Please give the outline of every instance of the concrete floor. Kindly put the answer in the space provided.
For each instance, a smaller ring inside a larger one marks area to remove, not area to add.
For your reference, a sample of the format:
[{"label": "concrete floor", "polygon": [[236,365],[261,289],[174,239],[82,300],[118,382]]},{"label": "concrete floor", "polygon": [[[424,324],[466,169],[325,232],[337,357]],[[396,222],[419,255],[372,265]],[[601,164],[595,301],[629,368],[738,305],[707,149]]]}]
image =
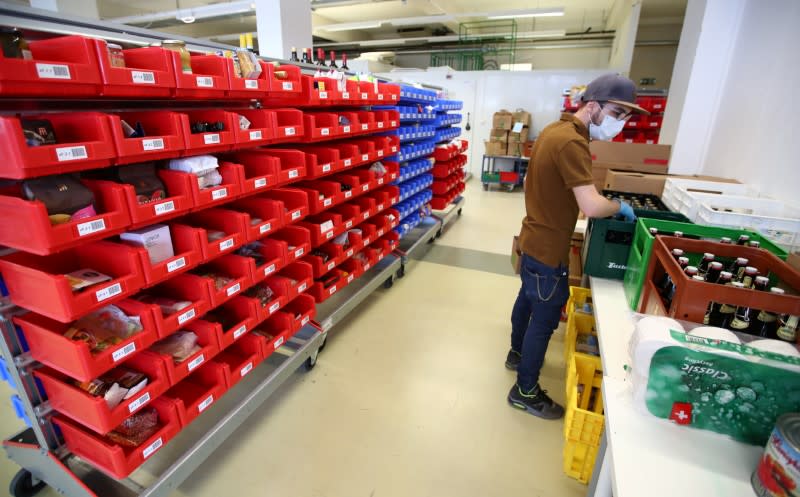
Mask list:
[{"label": "concrete floor", "polygon": [[[503,365],[508,347],[509,316],[519,283],[511,273],[508,257],[511,236],[518,231],[524,208],[521,193],[484,192],[474,179],[468,187],[463,217],[452,226],[421,261],[414,261],[403,279],[371,296],[347,321],[331,331],[330,339],[314,370],[296,375],[239,429],[174,495],[199,497],[227,495],[313,497],[393,497],[523,495],[527,497],[577,497],[585,495],[586,487],[562,474],[562,421],[543,421],[509,407],[505,398],[515,378]],[[563,333],[559,331],[552,339],[541,381],[557,401],[564,401]],[[0,408],[0,434],[8,436],[21,427],[5,401]],[[18,467],[0,455],[0,482],[4,487]],[[0,398],[7,398],[8,388],[0,386]],[[58,495],[48,488],[41,497]]]}]

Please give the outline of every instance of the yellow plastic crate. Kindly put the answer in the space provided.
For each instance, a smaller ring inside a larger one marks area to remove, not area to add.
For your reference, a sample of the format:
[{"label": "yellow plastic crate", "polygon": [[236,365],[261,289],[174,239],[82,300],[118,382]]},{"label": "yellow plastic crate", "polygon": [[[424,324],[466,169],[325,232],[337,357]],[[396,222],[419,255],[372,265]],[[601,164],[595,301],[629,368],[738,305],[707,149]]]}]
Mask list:
[{"label": "yellow plastic crate", "polygon": [[568,363],[569,359],[575,348],[575,343],[579,329],[585,330],[587,325],[594,327],[594,320],[593,316],[575,311],[576,308],[582,308],[588,297],[591,297],[591,290],[586,288],[578,287],[570,287],[570,296],[566,305],[567,315],[567,324],[565,332],[564,345],[564,355],[565,363]]},{"label": "yellow plastic crate", "polygon": [[589,445],[578,442],[566,441],[564,447],[563,453],[564,459],[564,471],[568,476],[577,480],[587,485],[592,475],[599,447]]},{"label": "yellow plastic crate", "polygon": [[566,412],[564,426],[565,445],[564,450],[564,470],[567,475],[584,483],[590,480],[604,427],[603,403],[601,387],[602,383],[602,371],[600,358],[580,353],[574,353],[568,365]]}]

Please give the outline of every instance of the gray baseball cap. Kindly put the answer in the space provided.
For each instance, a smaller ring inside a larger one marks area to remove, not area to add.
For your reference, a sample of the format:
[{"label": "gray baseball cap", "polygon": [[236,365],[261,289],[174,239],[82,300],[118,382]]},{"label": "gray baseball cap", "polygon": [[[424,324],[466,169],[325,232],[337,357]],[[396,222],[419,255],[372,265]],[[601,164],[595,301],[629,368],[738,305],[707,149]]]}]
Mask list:
[{"label": "gray baseball cap", "polygon": [[585,102],[591,101],[610,102],[629,108],[633,111],[642,114],[650,115],[650,112],[635,104],[636,96],[636,88],[634,83],[629,79],[617,74],[606,74],[595,79],[588,84],[586,90],[580,99]]}]

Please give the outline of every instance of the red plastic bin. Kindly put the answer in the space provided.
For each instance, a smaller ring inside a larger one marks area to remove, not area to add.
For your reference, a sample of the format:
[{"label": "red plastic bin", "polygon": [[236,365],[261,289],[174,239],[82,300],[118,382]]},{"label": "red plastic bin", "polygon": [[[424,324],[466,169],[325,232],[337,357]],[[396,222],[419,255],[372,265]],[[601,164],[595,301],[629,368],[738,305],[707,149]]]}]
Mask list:
[{"label": "red plastic bin", "polygon": [[149,347],[158,337],[151,307],[131,300],[126,300],[115,304],[128,315],[139,317],[143,330],[112,347],[92,355],[88,343],[67,338],[63,335],[71,325],[59,322],[34,313],[29,313],[13,317],[14,323],[22,329],[32,356],[36,360],[64,374],[81,381],[89,381],[112,369],[134,354]]},{"label": "red plastic bin", "polygon": [[371,139],[363,139],[359,140],[354,140],[349,142],[358,147],[359,150],[354,162],[354,166],[365,164],[377,158],[376,140]]},{"label": "red plastic bin", "polygon": [[338,115],[331,113],[304,113],[304,129],[305,133],[303,137],[303,141],[317,141],[333,139],[342,135],[342,131],[338,123]]},{"label": "red plastic bin", "polygon": [[230,88],[229,84],[226,58],[214,55],[191,55],[191,62],[192,73],[183,73],[180,53],[167,49],[168,55],[171,59],[176,80],[175,98],[180,99],[223,99]]},{"label": "red plastic bin", "polygon": [[[177,224],[169,225],[173,249],[175,255],[158,263],[153,264],[146,249],[140,246],[130,245],[137,253],[141,263],[142,271],[145,281],[145,287],[150,287],[197,266],[202,261],[202,251],[197,230],[188,226]],[[120,243],[126,244],[128,242],[122,241]]]},{"label": "red plastic bin", "polygon": [[200,189],[197,176],[191,173],[173,170],[161,170],[157,173],[161,179],[170,190],[185,195],[189,195],[192,200],[193,210],[203,210],[213,205],[219,205],[230,201],[239,196],[241,192],[242,176],[244,175],[242,166],[234,163],[222,162],[217,170],[222,177],[222,184],[216,186]]},{"label": "red plastic bin", "polygon": [[298,150],[290,149],[286,149],[268,148],[241,153],[246,154],[252,154],[256,156],[273,157],[280,159],[280,167],[277,180],[279,185],[295,182],[306,177],[306,158],[304,153]]},{"label": "red plastic bin", "polygon": [[258,77],[254,78],[246,78],[237,76],[234,67],[234,62],[232,58],[226,56],[225,61],[227,66],[226,71],[228,79],[228,85],[229,89],[226,93],[227,99],[258,99],[265,98],[270,86],[270,82],[268,76],[268,71],[264,68],[265,63],[259,60],[262,70]]},{"label": "red plastic bin", "polygon": [[63,435],[65,443],[71,452],[80,457],[114,478],[124,479],[139,467],[151,456],[178,434],[181,428],[179,416],[173,403],[157,398],[153,405],[158,412],[160,428],[149,438],[139,446],[135,448],[123,447],[105,438],[89,432],[84,429],[78,424],[60,416],[54,417],[53,421],[60,429]]},{"label": "red plastic bin", "polygon": [[284,267],[286,263],[288,248],[288,243],[284,241],[270,238],[266,238],[248,245],[253,245],[258,255],[258,259],[243,254],[242,250],[236,253],[251,260],[251,272],[254,284],[260,281]]},{"label": "red plastic bin", "polygon": [[[198,267],[191,272],[190,277],[196,276],[206,280],[210,290],[211,308],[218,307],[240,293],[253,286],[250,259],[236,255],[225,255]],[[213,274],[231,278],[231,281],[219,286],[215,284],[214,279],[203,274]]]},{"label": "red plastic bin", "polygon": [[257,197],[251,197],[238,200],[225,208],[247,214],[248,218],[246,225],[246,242],[250,242],[258,240],[271,233],[280,229],[284,226],[284,207],[282,202],[280,201]]},{"label": "red plastic bin", "polygon": [[4,152],[4,159],[0,165],[0,177],[20,179],[85,170],[108,166],[116,154],[106,114],[93,112],[75,112],[59,114],[26,115],[25,120],[48,120],[52,126],[58,143],[33,147],[27,145],[20,119],[12,116],[0,117],[0,143]]},{"label": "red plastic bin", "polygon": [[295,142],[302,138],[305,134],[303,113],[299,110],[295,109],[274,109],[275,117],[275,129],[273,142],[278,143]]},{"label": "red plastic bin", "polygon": [[242,339],[227,349],[222,351],[214,360],[214,362],[223,366],[226,370],[227,385],[229,389],[236,385],[248,374],[263,361],[262,356],[262,351],[261,340],[257,337],[250,335],[245,335]]},{"label": "red plastic bin", "polygon": [[227,158],[241,166],[241,189],[243,195],[247,195],[274,187],[278,184],[281,168],[280,159],[274,156],[260,153],[260,149],[258,150],[244,151],[236,152],[227,156]]},{"label": "red plastic bin", "polygon": [[[338,112],[338,116],[341,118],[346,119],[347,124],[342,124],[341,126],[342,136],[348,136],[362,134],[361,128],[361,124],[359,120],[359,115],[358,111],[350,111],[346,112]],[[354,83],[358,82],[351,82]]]},{"label": "red plastic bin", "polygon": [[145,299],[149,302],[152,296],[186,301],[190,304],[176,312],[166,314],[158,304],[152,304],[153,314],[159,338],[167,337],[182,327],[206,313],[210,308],[210,290],[207,285],[196,285],[196,278],[181,274],[174,277],[156,286],[134,296],[133,300]]},{"label": "red plastic bin", "polygon": [[[21,252],[15,252],[0,259],[0,268],[11,299],[15,304],[61,322],[69,322],[111,303],[118,301],[138,290],[145,284],[137,252],[123,245],[99,240],[52,256],[39,256]],[[80,269],[91,269],[109,276],[112,280],[89,287],[78,293],[73,292],[66,274]]]},{"label": "red plastic bin", "polygon": [[[234,113],[215,109],[186,111],[180,115],[185,142],[185,151],[186,156],[228,151],[232,149],[236,142],[236,134],[240,124]],[[219,131],[199,133],[192,133],[190,125],[195,122],[223,123],[223,130]]]},{"label": "red plastic bin", "polygon": [[223,350],[232,345],[254,328],[259,321],[259,315],[255,299],[240,296],[236,296],[230,301],[219,307],[209,312],[203,317],[203,321],[218,324],[220,328],[219,339],[220,349]]},{"label": "red plastic bin", "polygon": [[169,97],[175,92],[176,84],[172,62],[166,50],[160,47],[151,47],[127,49],[122,51],[126,67],[111,66],[106,41],[92,39],[97,59],[102,82],[101,94],[105,97],[148,98],[160,98]]},{"label": "red plastic bin", "polygon": [[[204,261],[209,261],[225,253],[231,252],[239,247],[244,243],[248,215],[225,209],[208,209],[183,218],[181,222],[197,228]],[[223,232],[224,236],[208,238],[211,232]]]},{"label": "red plastic bin", "polygon": [[362,221],[361,215],[362,213],[361,209],[356,203],[348,203],[332,208],[329,212],[335,213],[341,216],[342,224],[340,232],[351,228]]},{"label": "red plastic bin", "polygon": [[164,393],[162,398],[173,403],[177,410],[182,426],[186,427],[223,395],[228,389],[227,368],[215,362],[209,362]]},{"label": "red plastic bin", "polygon": [[292,320],[292,331],[296,333],[298,331],[316,317],[316,308],[314,299],[309,295],[302,294],[304,295],[300,295],[284,307],[283,312],[291,316]]},{"label": "red plastic bin", "polygon": [[[268,93],[270,97],[286,98],[287,97],[295,97],[302,91],[301,72],[299,67],[290,65],[284,65],[276,66],[270,63],[263,63],[262,69],[266,70],[269,83]],[[284,77],[279,77],[281,72]]]},{"label": "red plastic bin", "polygon": [[51,406],[60,413],[78,422],[99,434],[105,434],[112,430],[132,414],[138,411],[166,391],[169,387],[168,377],[162,362],[142,360],[137,356],[121,365],[144,374],[149,378],[146,387],[129,399],[124,400],[112,410],[102,396],[94,396],[75,385],[70,377],[46,367],[36,370],[33,374],[41,381]]},{"label": "red plastic bin", "polygon": [[271,239],[285,242],[287,246],[286,264],[289,264],[309,253],[311,249],[311,236],[308,230],[302,227],[296,226],[288,226],[272,235]]},{"label": "red plastic bin", "polygon": [[171,385],[176,385],[190,374],[208,362],[219,353],[219,336],[221,330],[218,324],[197,320],[180,328],[195,333],[198,338],[197,342],[201,349],[176,365],[171,356],[155,352],[152,347],[136,357],[138,361],[162,361]]},{"label": "red plastic bin", "polygon": [[325,280],[333,280],[333,283],[326,286],[320,281],[314,281],[307,293],[314,299],[316,303],[322,303],[335,294],[339,289],[343,288],[347,285],[345,273],[341,268],[334,268],[333,270],[327,273],[324,277]]},{"label": "red plastic bin", "polygon": [[262,360],[266,359],[288,340],[293,334],[293,320],[290,315],[279,311],[258,326],[251,334],[258,342],[260,347]]},{"label": "red plastic bin", "polygon": [[322,213],[310,216],[297,225],[307,229],[310,235],[312,247],[317,247],[330,240],[338,233],[341,232],[343,226],[341,215],[330,212]]},{"label": "red plastic bin", "polygon": [[91,39],[80,36],[64,36],[44,40],[28,42],[28,46],[34,60],[7,58],[0,52],[0,94],[7,96],[85,97],[99,96],[101,88],[101,80],[96,56]]},{"label": "red plastic bin", "polygon": [[309,212],[312,214],[317,214],[331,207],[340,203],[344,200],[344,195],[341,189],[341,185],[337,182],[325,180],[315,180],[313,181],[306,181],[296,185],[301,190],[305,192],[308,198]]},{"label": "red plastic bin", "polygon": [[[186,143],[182,122],[179,113],[164,111],[145,111],[143,112],[127,112],[108,115],[110,131],[114,142],[116,153],[115,164],[124,164],[173,158],[179,157],[185,151]],[[124,134],[121,123],[124,119],[130,126],[135,127],[137,123],[141,124],[147,135],[140,138],[127,138]]]},{"label": "red plastic bin", "polygon": [[300,149],[306,156],[306,169],[307,173],[306,178],[310,179],[314,179],[339,171],[344,167],[341,159],[339,150],[332,147],[305,147]]},{"label": "red plastic bin", "polygon": [[336,267],[343,255],[343,251],[341,246],[331,243],[327,243],[315,249],[326,254],[328,258],[326,262],[321,256],[311,253],[302,260],[311,265],[314,278],[319,278],[326,273]]},{"label": "red plastic bin", "polygon": [[400,100],[401,88],[398,84],[382,83],[378,82],[378,92],[377,97],[378,101],[384,102],[397,102]]},{"label": "red plastic bin", "polygon": [[238,124],[238,115],[245,117],[250,123],[249,129],[245,130],[240,129],[240,126],[234,126],[234,136],[235,140],[234,149],[241,148],[246,148],[261,145],[266,145],[275,139],[275,114],[272,110],[258,109],[236,109],[235,111],[231,111],[234,115],[234,124]]},{"label": "red plastic bin", "polygon": [[289,290],[287,294],[287,300],[291,302],[294,298],[308,290],[313,281],[313,272],[310,264],[303,262],[295,262],[288,265],[278,273],[277,278],[282,278],[286,280]]},{"label": "red plastic bin", "polygon": [[309,212],[309,206],[307,193],[301,190],[293,188],[278,188],[280,189],[271,190],[258,197],[282,201],[284,209],[283,215],[284,225],[289,225],[297,222],[306,217]]},{"label": "red plastic bin", "polygon": [[329,146],[339,151],[339,154],[343,169],[354,167],[357,162],[358,162],[360,154],[359,147],[350,142],[331,143]]}]

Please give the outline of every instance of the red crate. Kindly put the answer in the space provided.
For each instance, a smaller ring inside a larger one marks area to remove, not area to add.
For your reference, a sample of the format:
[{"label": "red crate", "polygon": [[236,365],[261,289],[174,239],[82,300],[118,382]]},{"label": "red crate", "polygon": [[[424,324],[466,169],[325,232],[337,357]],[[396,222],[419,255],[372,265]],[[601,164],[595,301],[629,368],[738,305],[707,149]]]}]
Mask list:
[{"label": "red crate", "polygon": [[100,434],[105,434],[112,430],[128,417],[165,392],[169,387],[169,379],[161,361],[146,361],[136,357],[122,364],[126,367],[145,374],[148,378],[148,383],[144,389],[128,399],[123,401],[112,410],[102,396],[94,396],[75,385],[72,378],[54,370],[46,367],[35,370],[34,374],[41,382],[52,408],[92,430]]},{"label": "red crate", "polygon": [[361,215],[362,213],[360,207],[354,203],[348,203],[332,208],[329,212],[335,213],[341,216],[342,224],[340,232],[351,228],[362,221]]},{"label": "red crate", "polygon": [[209,362],[164,393],[162,398],[173,403],[177,410],[182,427],[186,427],[215,402],[228,390],[228,379],[227,368],[215,362]]},{"label": "red crate", "polygon": [[304,293],[311,285],[313,281],[313,272],[310,264],[303,262],[295,262],[288,265],[279,272],[277,278],[282,278],[286,280],[289,290],[287,294],[287,300],[291,301],[300,294]]},{"label": "red crate", "polygon": [[320,106],[338,105],[343,102],[342,93],[338,88],[338,84],[337,80],[328,78],[324,76],[322,77],[312,79],[313,85],[311,89],[311,95],[310,104]]},{"label": "red crate", "polygon": [[231,154],[225,157],[233,162],[241,166],[241,189],[243,195],[249,195],[256,192],[267,190],[268,188],[275,187],[278,183],[281,170],[280,159],[271,155],[259,153],[260,149],[256,150],[242,151]]},{"label": "red crate", "polygon": [[338,143],[333,143],[328,146],[337,150],[338,150],[343,169],[354,167],[359,157],[359,148],[350,142],[343,142]]},{"label": "red crate", "polygon": [[151,47],[128,49],[122,51],[126,67],[117,67],[112,65],[108,54],[107,41],[92,39],[90,41],[94,47],[99,67],[102,84],[100,93],[105,97],[146,98],[160,98],[169,97],[174,93],[176,86],[174,72],[171,59],[166,50],[160,47]]},{"label": "red crate", "polygon": [[376,117],[374,112],[370,111],[357,111],[356,113],[358,116],[358,126],[353,128],[354,133],[365,133],[372,132],[377,130]]},{"label": "red crate", "polygon": [[157,304],[152,305],[153,315],[160,339],[170,335],[182,327],[206,313],[210,308],[210,290],[207,285],[195,285],[196,279],[182,274],[174,277],[133,297],[138,300],[143,294],[191,302],[188,306],[171,314],[165,314]]},{"label": "red crate", "polygon": [[328,255],[328,260],[324,261],[322,257],[315,255],[311,253],[302,260],[311,265],[314,278],[318,278],[325,274],[329,271],[336,267],[343,255],[342,247],[338,245],[330,243],[322,245],[316,249]]},{"label": "red crate", "polygon": [[349,284],[356,279],[362,276],[364,272],[364,267],[361,261],[352,258],[343,262],[343,264],[339,267],[347,274],[344,278],[344,286]]},{"label": "red crate", "polygon": [[302,139],[304,142],[330,140],[336,138],[342,135],[343,133],[338,123],[338,115],[331,113],[304,113],[304,129],[305,133]]},{"label": "red crate", "polygon": [[377,89],[375,84],[371,82],[359,81],[358,84],[358,95],[360,99],[362,105],[368,105],[377,104]]},{"label": "red crate", "polygon": [[317,247],[330,240],[337,234],[341,232],[343,228],[342,219],[341,215],[330,212],[325,212],[310,216],[298,225],[307,229],[310,235],[312,247]]},{"label": "red crate", "polygon": [[651,144],[659,144],[660,130],[647,130],[644,134],[645,139],[644,143]]},{"label": "red crate", "polygon": [[[654,250],[648,266],[639,306],[639,310],[648,314],[665,315],[678,319],[701,323],[711,302],[723,303],[735,306],[742,306],[768,311],[780,315],[800,315],[800,299],[797,295],[797,291],[800,287],[800,272],[764,249],[682,238],[657,236],[654,245]],[[686,276],[670,253],[676,248],[680,248],[690,255],[690,260],[696,260],[696,255],[708,252],[715,254],[717,258],[730,260],[740,257],[748,258],[750,266],[758,268],[761,274],[779,280],[782,288],[787,290],[786,295],[777,295],[749,289],[738,289],[732,286],[726,286],[692,280]],[[666,272],[677,287],[670,306],[666,309],[656,285],[663,277]]]},{"label": "red crate", "polygon": [[358,155],[355,157],[354,166],[363,165],[377,158],[376,142],[372,139],[362,139],[350,141],[352,144],[358,147]]},{"label": "red crate", "polygon": [[[361,234],[360,238],[362,247],[370,244],[377,238],[376,233],[377,230],[375,226],[369,223],[363,223],[356,228],[361,230]],[[348,238],[349,241],[349,235]]]},{"label": "red crate", "polygon": [[114,478],[124,479],[134,471],[162,447],[178,434],[181,428],[179,416],[173,403],[158,398],[152,405],[158,410],[160,428],[151,437],[138,447],[132,448],[122,447],[103,437],[88,432],[78,424],[60,416],[54,417],[53,421],[61,430],[65,443],[71,452],[80,457]]},{"label": "red crate", "polygon": [[285,242],[287,246],[286,264],[289,264],[309,253],[311,249],[311,235],[307,229],[297,226],[289,226],[272,235],[271,239]]},{"label": "red crate", "polygon": [[326,274],[323,279],[327,280],[331,279],[335,281],[327,286],[322,281],[314,281],[307,293],[314,298],[316,303],[321,303],[325,301],[347,285],[347,277],[342,269],[336,268]]},{"label": "red crate", "polygon": [[[347,120],[347,124],[342,124],[341,126],[342,136],[348,136],[357,134],[361,134],[361,124],[359,120],[359,113],[356,111],[351,111],[347,112],[337,112],[338,116]],[[357,83],[356,81],[351,83]]]},{"label": "red crate", "polygon": [[298,296],[298,297],[285,306],[282,312],[288,314],[292,319],[292,324],[291,328],[294,334],[316,317],[316,308],[314,299],[309,295],[302,294]]},{"label": "red crate", "polygon": [[280,229],[284,226],[284,207],[282,202],[258,197],[239,199],[226,208],[246,214],[248,217],[246,224],[246,242],[256,241],[271,233]]},{"label": "red crate", "polygon": [[[185,155],[190,156],[231,150],[236,143],[236,135],[239,125],[235,114],[223,110],[207,109],[201,110],[186,111],[180,114],[181,124],[185,141]],[[222,122],[224,127],[223,131],[216,132],[192,133],[190,125],[194,122],[206,122],[211,123]]]},{"label": "red crate", "polygon": [[[184,152],[186,144],[182,122],[179,113],[165,111],[147,111],[143,112],[127,112],[108,115],[110,130],[115,147],[117,158],[113,161],[117,164],[125,164],[173,158],[177,158]],[[131,126],[135,126],[137,122],[141,124],[148,136],[140,138],[128,138],[124,135],[121,123],[123,119]]]},{"label": "red crate", "polygon": [[298,189],[305,192],[308,198],[309,212],[313,215],[324,211],[331,207],[340,203],[345,199],[339,183],[332,181],[322,180],[304,181],[297,185]]},{"label": "red crate", "polygon": [[167,49],[168,54],[171,59],[176,80],[176,88],[175,95],[177,99],[223,99],[229,89],[227,62],[224,57],[213,55],[191,55],[191,62],[192,74],[183,73],[180,53]]},{"label": "red crate", "polygon": [[113,347],[92,355],[89,347],[85,342],[68,339],[63,335],[72,325],[59,322],[34,313],[28,313],[13,317],[14,323],[22,329],[32,356],[36,360],[56,370],[80,381],[89,381],[108,371],[133,354],[148,347],[158,338],[151,307],[134,301],[126,300],[115,304],[130,316],[138,316],[142,325],[141,331]]},{"label": "red crate", "polygon": [[663,115],[655,115],[648,118],[647,128],[656,130],[660,129],[663,123]]},{"label": "red crate", "polygon": [[361,219],[362,221],[367,219],[376,212],[377,200],[368,195],[366,196],[360,197],[350,202],[354,205],[358,206],[361,212]]},{"label": "red crate", "polygon": [[254,304],[258,313],[257,324],[267,319],[275,313],[288,302],[288,294],[290,291],[289,282],[285,279],[277,276],[273,276],[256,285],[256,290],[260,287],[265,288],[269,288],[273,294],[272,298],[267,303],[261,300],[253,297],[248,297]]},{"label": "red crate", "polygon": [[399,188],[393,186],[389,186],[376,191],[371,192],[366,195],[376,200],[376,208],[375,213],[380,212],[392,205],[392,199],[397,196],[399,196]]},{"label": "red crate", "polygon": [[176,275],[184,272],[198,265],[202,259],[202,253],[197,230],[183,225],[175,224],[169,226],[174,253],[174,256],[155,264],[150,261],[149,254],[145,248],[131,244],[125,241],[119,241],[123,244],[128,244],[136,251],[140,261],[145,282],[145,287],[150,287]]},{"label": "red crate", "polygon": [[[397,129],[399,126],[400,115],[398,110],[386,110],[387,115],[386,126],[387,129]],[[399,143],[399,137],[392,135],[398,139],[398,145]]]},{"label": "red crate", "polygon": [[219,337],[221,330],[218,324],[197,320],[180,328],[197,334],[198,339],[197,343],[201,346],[200,350],[176,365],[172,357],[149,349],[137,356],[137,361],[162,361],[171,385],[176,385],[190,374],[208,362],[220,352]]},{"label": "red crate", "polygon": [[271,190],[259,196],[259,198],[264,198],[276,200],[282,202],[284,210],[283,215],[284,225],[289,225],[298,222],[307,216],[309,212],[309,206],[307,193],[301,190],[293,188],[278,188],[280,189]]},{"label": "red crate", "polygon": [[[247,218],[245,214],[223,209],[208,209],[183,218],[181,222],[197,228],[204,261],[209,261],[224,253],[232,252],[244,243],[246,230]],[[226,234],[221,238],[210,240],[208,233],[212,231],[219,231]]]},{"label": "red crate", "polygon": [[383,104],[383,102],[389,103],[398,102],[400,101],[401,88],[399,85],[390,83],[383,83],[379,82],[378,87],[377,100]]},{"label": "red crate", "polygon": [[293,334],[292,326],[294,321],[291,316],[283,312],[277,312],[257,327],[250,335],[259,342],[261,357],[265,360],[289,339]]},{"label": "red crate", "polygon": [[241,186],[244,181],[244,169],[240,164],[221,162],[217,170],[222,177],[222,184],[215,186],[201,189],[196,175],[182,171],[168,170],[161,170],[158,174],[167,187],[177,192],[191,196],[194,211],[203,210],[211,206],[223,204],[237,198],[241,193]]},{"label": "red crate", "polygon": [[27,43],[34,60],[27,60],[5,57],[0,52],[0,94],[7,96],[74,97],[88,97],[100,95],[101,80],[96,56],[91,39],[80,36],[65,36]]},{"label": "red crate", "polygon": [[261,149],[241,153],[246,154],[252,154],[257,157],[274,157],[280,159],[280,169],[278,174],[277,183],[281,185],[298,181],[306,176],[306,158],[304,153],[298,150],[290,149],[285,149],[270,148],[266,149]]},{"label": "red crate", "polygon": [[230,99],[261,99],[266,97],[270,87],[270,82],[268,72],[265,68],[263,61],[258,61],[263,69],[257,78],[245,78],[237,76],[235,71],[233,58],[227,56],[225,60],[227,67],[226,74],[227,72],[229,90],[225,94]]},{"label": "red crate", "polygon": [[257,337],[250,335],[244,335],[240,341],[223,351],[214,359],[214,363],[222,365],[226,370],[226,374],[227,384],[229,389],[233,387],[263,361],[262,356],[262,351],[261,340]]},{"label": "red crate", "polygon": [[341,100],[340,104],[344,106],[358,106],[363,104],[359,90],[359,82],[351,80],[344,80],[344,89],[340,93]]},{"label": "red crate", "polygon": [[275,133],[276,119],[275,114],[272,110],[258,109],[237,109],[231,112],[234,114],[234,124],[238,124],[238,115],[244,116],[250,123],[248,130],[243,130],[238,126],[234,126],[234,137],[235,143],[233,148],[247,148],[260,145],[265,145],[271,142],[275,139]]},{"label": "red crate", "polygon": [[274,109],[275,117],[275,129],[273,142],[278,143],[297,142],[305,135],[303,112],[296,109]]},{"label": "red crate", "polygon": [[[302,90],[301,76],[302,76],[300,68],[292,65],[281,65],[277,66],[272,63],[267,63],[262,61],[262,70],[266,71],[269,83],[268,96],[274,98],[296,97]],[[285,77],[278,77],[280,73],[284,73]]]},{"label": "red crate", "polygon": [[[197,275],[202,277],[207,283],[210,289],[211,307],[214,308],[223,304],[238,294],[244,291],[253,285],[251,266],[251,259],[236,255],[226,255],[216,259],[193,270],[191,276]],[[217,274],[233,279],[221,287],[216,286],[213,278],[205,276],[200,276],[206,273]]]},{"label": "red crate", "polygon": [[259,265],[253,259],[251,272],[255,284],[267,277],[285,267],[288,254],[288,242],[271,238],[266,238],[258,242],[260,246],[257,250],[264,260]]},{"label": "red crate", "polygon": [[[219,324],[220,328],[219,341],[221,350],[226,349],[252,330],[259,321],[259,313],[257,307],[257,300],[250,298],[241,296],[237,296],[230,301],[206,314],[203,318],[203,321]],[[224,323],[235,323],[230,324],[226,327]]]},{"label": "red crate", "polygon": [[61,114],[25,115],[28,120],[45,119],[51,123],[59,143],[34,147],[27,146],[19,117],[0,117],[0,143],[4,152],[4,159],[0,165],[0,177],[20,179],[85,170],[108,166],[116,155],[106,114],[92,112],[74,112]]},{"label": "red crate", "polygon": [[[41,256],[20,252],[12,253],[0,259],[0,268],[12,302],[17,305],[62,322],[69,322],[111,303],[118,301],[138,290],[145,284],[137,252],[123,245],[102,241],[84,245],[52,256]],[[91,269],[112,277],[109,281],[86,288],[82,292],[74,293],[65,274],[82,269]]]},{"label": "red crate", "polygon": [[[293,89],[299,88],[299,91],[295,91],[291,93],[286,92],[279,94],[277,98],[269,98],[262,101],[263,104],[269,106],[288,106],[297,107],[320,106],[318,94],[313,88],[313,79],[307,75],[299,74],[297,81],[290,81]],[[271,92],[270,96],[274,96],[275,92]]]},{"label": "red crate", "polygon": [[314,179],[339,171],[344,168],[343,163],[340,157],[340,151],[332,147],[304,147],[299,149],[306,154],[306,169],[307,173],[306,178],[310,179]]}]

